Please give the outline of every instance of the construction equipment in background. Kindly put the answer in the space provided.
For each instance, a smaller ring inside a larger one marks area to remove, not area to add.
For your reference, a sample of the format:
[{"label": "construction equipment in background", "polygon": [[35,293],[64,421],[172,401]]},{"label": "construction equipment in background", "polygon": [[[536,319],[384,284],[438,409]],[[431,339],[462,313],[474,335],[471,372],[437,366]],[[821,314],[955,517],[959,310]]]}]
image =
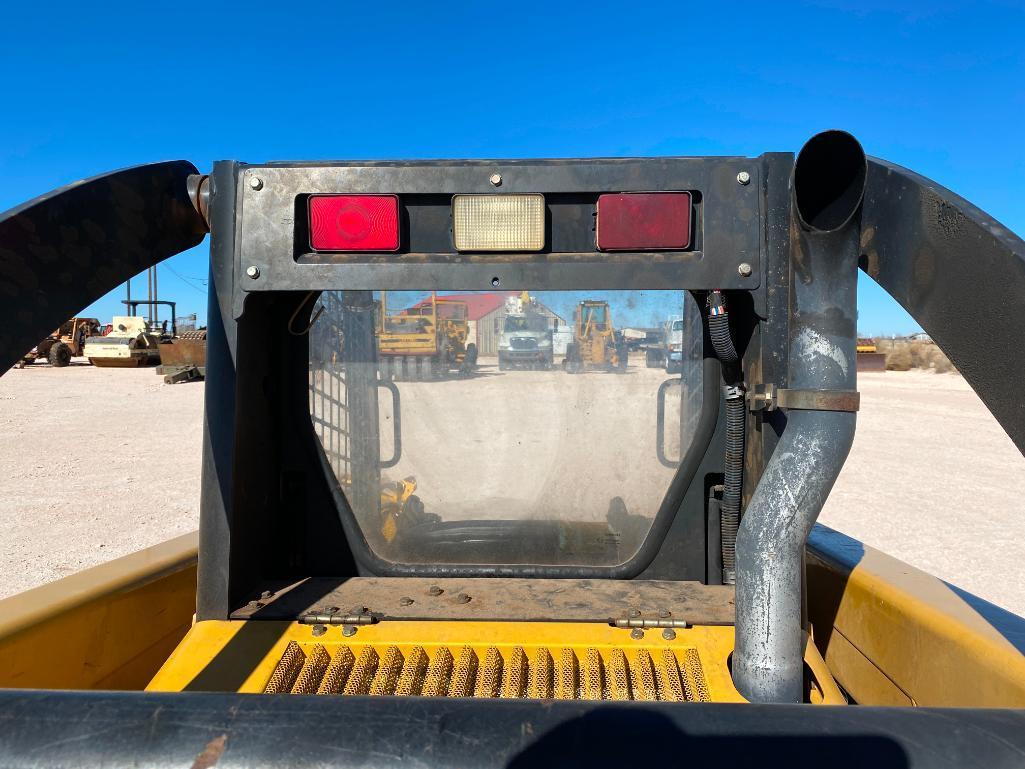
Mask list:
[{"label": "construction equipment in background", "polygon": [[160,364],[160,354],[158,348],[160,336],[150,332],[146,318],[139,316],[115,316],[112,320],[113,329],[105,336],[92,336],[87,339],[84,346],[84,354],[94,366],[103,367],[134,368]]},{"label": "construction equipment in background", "polygon": [[865,372],[886,372],[886,354],[878,351],[876,343],[873,338],[861,338],[857,338],[856,357],[857,370]]},{"label": "construction equipment in background", "polygon": [[98,319],[74,317],[68,320],[24,356],[17,365],[19,369],[39,359],[47,360],[53,367],[65,367],[70,364],[72,357],[82,356],[85,342],[88,337],[100,334],[101,326]]},{"label": "construction equipment in background", "polygon": [[378,363],[382,378],[386,381],[425,381],[447,377],[453,371],[465,376],[475,371],[477,360],[477,345],[467,341],[469,336],[468,306],[466,302],[439,297],[433,291],[429,299],[393,315],[388,313],[387,292],[381,291],[377,329]]},{"label": "construction equipment in background", "polygon": [[574,341],[568,345],[563,367],[568,373],[575,374],[590,369],[599,369],[611,371],[625,371],[628,364],[628,350],[626,342],[621,340],[615,330],[608,302],[601,300],[583,300],[577,306],[574,313]]},{"label": "construction equipment in background", "polygon": [[[178,335],[176,308],[176,302],[156,299],[138,300],[127,299],[121,301],[129,308],[129,315],[133,317],[139,316],[138,310],[140,305],[147,306],[149,310],[146,323],[148,333],[164,338],[172,338]],[[166,306],[171,309],[170,327],[167,320],[160,321],[157,313],[160,306]]]},{"label": "construction equipment in background", "polygon": [[530,296],[529,291],[523,291],[517,296],[506,297],[506,314],[499,343],[498,352],[499,370],[516,367],[551,369],[554,359],[552,330],[549,326],[547,317],[541,312],[536,299]]},{"label": "construction equipment in background", "polygon": [[160,364],[157,368],[157,375],[163,375],[165,384],[171,384],[204,379],[206,368],[206,345],[207,329],[202,329],[183,332],[175,337],[161,341],[158,346]]},{"label": "construction equipment in background", "polygon": [[[93,365],[100,367],[134,368],[160,364],[159,344],[176,336],[176,302],[150,299],[144,300],[125,299],[121,302],[128,307],[129,316],[114,316],[112,330],[104,336],[96,336],[86,339],[85,354]],[[167,320],[161,321],[156,320],[155,311],[159,305],[169,306],[171,311],[170,328]],[[148,306],[151,310],[148,318],[138,315],[139,305]]]}]

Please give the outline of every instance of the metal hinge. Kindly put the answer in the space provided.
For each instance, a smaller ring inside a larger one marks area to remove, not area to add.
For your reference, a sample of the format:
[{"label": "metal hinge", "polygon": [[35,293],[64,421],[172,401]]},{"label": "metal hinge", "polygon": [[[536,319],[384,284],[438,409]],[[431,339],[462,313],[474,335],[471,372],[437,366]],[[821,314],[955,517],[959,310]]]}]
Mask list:
[{"label": "metal hinge", "polygon": [[691,626],[686,620],[669,618],[652,618],[631,617],[614,619],[609,623],[618,628],[687,628]]},{"label": "metal hinge", "polygon": [[750,411],[770,411],[778,409],[789,409],[855,412],[860,409],[860,392],[853,390],[829,390],[777,388],[774,384],[757,384],[747,395]]},{"label": "metal hinge", "polygon": [[375,624],[380,621],[380,617],[368,611],[357,614],[325,613],[309,613],[304,615],[299,618],[300,624],[313,625],[366,625]]}]

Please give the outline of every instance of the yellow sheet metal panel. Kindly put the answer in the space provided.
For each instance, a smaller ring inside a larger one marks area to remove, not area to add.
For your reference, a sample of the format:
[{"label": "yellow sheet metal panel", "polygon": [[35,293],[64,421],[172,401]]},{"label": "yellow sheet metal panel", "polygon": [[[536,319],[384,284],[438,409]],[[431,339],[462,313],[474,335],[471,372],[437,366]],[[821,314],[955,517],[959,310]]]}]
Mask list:
[{"label": "yellow sheet metal panel", "polygon": [[110,689],[142,689],[190,628],[195,610],[197,536],[189,534],[0,601],[0,686],[13,688]]},{"label": "yellow sheet metal panel", "polygon": [[[823,526],[818,526],[808,546],[809,616],[814,627],[816,642],[831,664],[835,678],[862,704],[890,704],[901,699],[890,690],[883,702],[873,701],[881,694],[879,676],[862,662],[866,661],[906,697],[923,706],[986,707],[1025,707],[1025,620],[955,588],[945,582]],[[853,655],[846,645],[857,651],[863,659]]]},{"label": "yellow sheet metal panel", "polygon": [[825,660],[831,671],[839,677],[841,673],[840,681],[860,703],[869,703],[873,705],[905,707],[914,706],[915,702],[869,660],[840,633],[834,630],[830,638]]},{"label": "yellow sheet metal panel", "polygon": [[[733,627],[707,626],[675,629],[675,638],[665,639],[660,629],[648,630],[638,639],[635,632],[598,623],[394,621],[359,627],[354,635],[344,636],[341,626],[314,629],[296,622],[251,621],[209,621],[198,623],[148,686],[149,691],[192,691],[291,692],[309,691],[314,684],[303,676],[315,666],[309,661],[323,649],[331,659],[317,663],[317,692],[351,695],[410,695],[497,698],[644,700],[743,702],[730,677],[727,662],[733,648]],[[808,664],[815,680],[813,700],[835,704],[844,702],[815,647],[809,643]]]}]

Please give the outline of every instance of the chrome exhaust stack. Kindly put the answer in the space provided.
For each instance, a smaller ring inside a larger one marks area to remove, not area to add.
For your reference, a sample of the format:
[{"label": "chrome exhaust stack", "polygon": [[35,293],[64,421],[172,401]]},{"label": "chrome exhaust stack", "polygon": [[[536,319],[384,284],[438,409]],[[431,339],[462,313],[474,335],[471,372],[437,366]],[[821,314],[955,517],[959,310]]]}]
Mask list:
[{"label": "chrome exhaust stack", "polygon": [[861,209],[868,163],[861,145],[847,132],[829,131],[812,136],[797,156],[791,181],[791,292],[788,390],[801,391],[802,408],[790,407],[784,432],[743,515],[736,543],[736,641],[731,674],[740,693],[752,702],[798,703],[803,699],[802,579],[805,543],[849,452],[854,437],[856,413],[847,409],[856,385],[857,283]]}]

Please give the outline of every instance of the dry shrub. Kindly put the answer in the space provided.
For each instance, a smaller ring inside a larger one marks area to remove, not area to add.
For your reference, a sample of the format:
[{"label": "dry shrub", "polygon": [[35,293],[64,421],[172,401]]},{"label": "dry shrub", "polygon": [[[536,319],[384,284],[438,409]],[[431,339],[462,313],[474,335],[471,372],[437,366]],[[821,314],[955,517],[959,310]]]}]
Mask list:
[{"label": "dry shrub", "polygon": [[911,352],[911,344],[895,341],[889,345],[890,349],[886,351],[886,369],[896,371],[906,371],[911,369],[914,364]]},{"label": "dry shrub", "polygon": [[917,341],[911,342],[909,346],[912,363],[912,368],[928,369],[930,360],[929,345]]},{"label": "dry shrub", "polygon": [[946,373],[955,372],[956,368],[943,352],[935,345],[929,345],[928,355],[929,359],[928,367],[932,369],[937,373]]},{"label": "dry shrub", "polygon": [[956,371],[955,367],[939,348],[933,342],[881,339],[876,342],[878,351],[886,353],[886,370],[905,371],[915,368],[926,370],[932,370],[938,373],[947,373]]}]

